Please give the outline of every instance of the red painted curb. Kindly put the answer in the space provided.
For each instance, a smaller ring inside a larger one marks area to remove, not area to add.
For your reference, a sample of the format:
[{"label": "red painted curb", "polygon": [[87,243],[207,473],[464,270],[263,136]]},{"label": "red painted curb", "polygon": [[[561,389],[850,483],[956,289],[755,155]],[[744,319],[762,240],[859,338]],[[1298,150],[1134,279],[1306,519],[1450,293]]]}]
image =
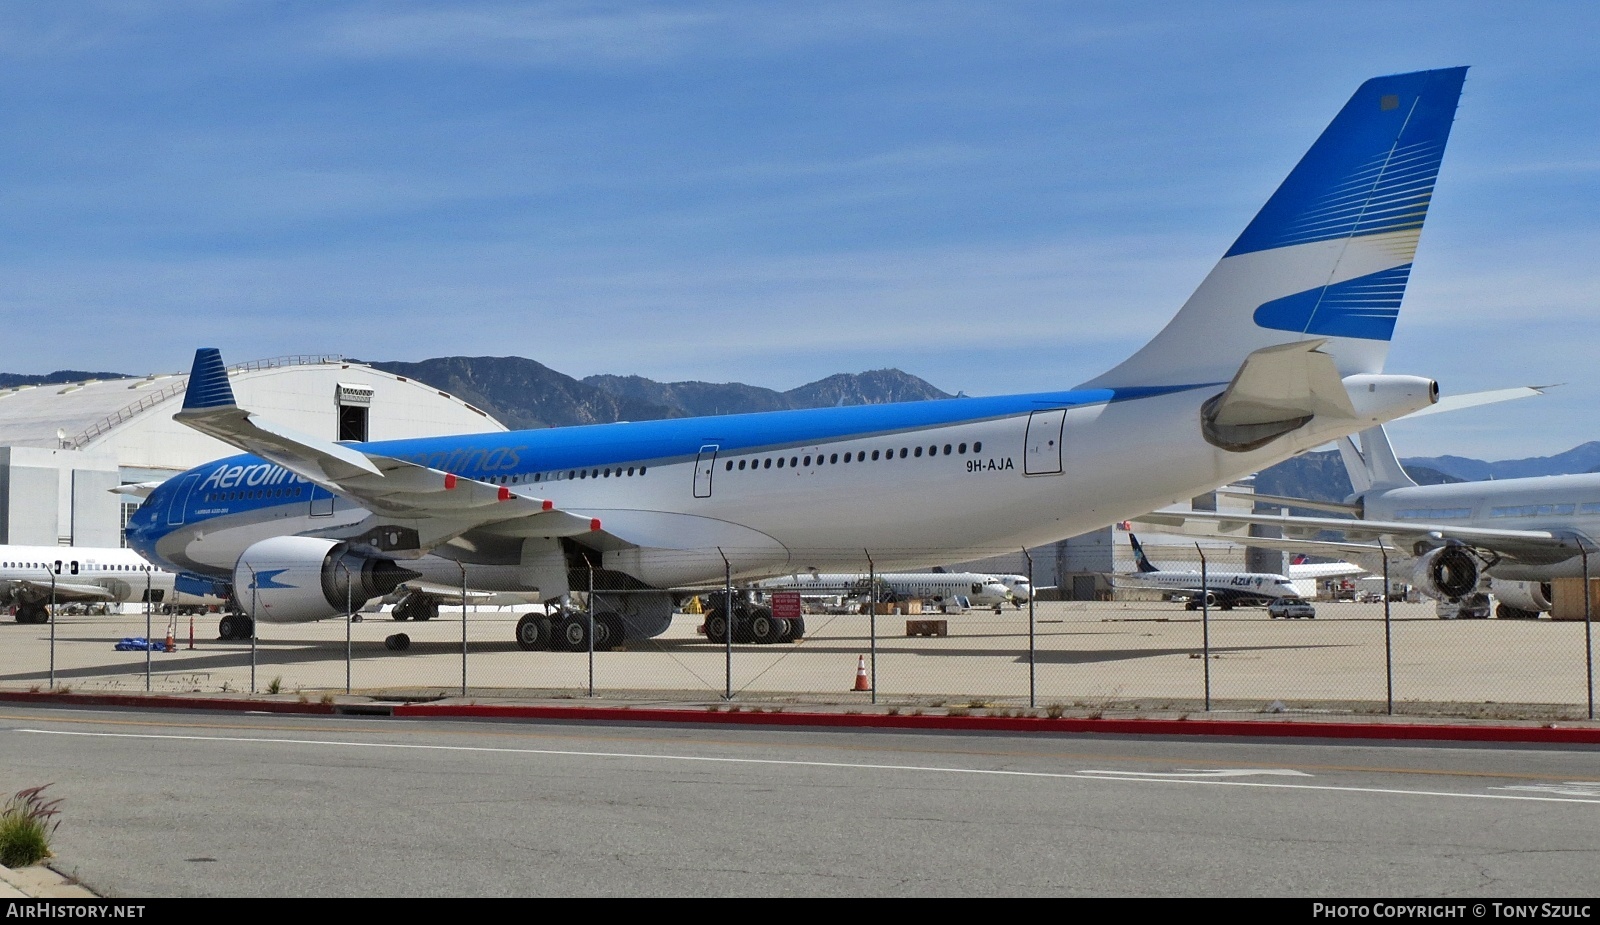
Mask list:
[{"label": "red painted curb", "polygon": [[1600,745],[1600,727],[1518,726],[1372,722],[1368,723],[1289,719],[1256,720],[1186,719],[1116,719],[799,712],[721,706],[704,708],[498,705],[430,703],[323,703],[131,694],[89,694],[0,691],[0,701],[43,703],[71,706],[106,706],[319,715],[351,714],[425,718],[474,718],[651,723],[709,723],[776,726],[1078,734],[1306,738],[1354,740],[1490,742]]}]

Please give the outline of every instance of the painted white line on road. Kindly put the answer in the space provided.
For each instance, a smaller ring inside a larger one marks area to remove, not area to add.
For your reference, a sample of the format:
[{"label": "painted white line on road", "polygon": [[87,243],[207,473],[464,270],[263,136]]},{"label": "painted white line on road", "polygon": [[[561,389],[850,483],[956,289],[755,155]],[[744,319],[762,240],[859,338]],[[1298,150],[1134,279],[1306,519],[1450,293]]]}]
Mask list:
[{"label": "painted white line on road", "polygon": [[1313,777],[1314,775],[1291,769],[1186,769],[1171,772],[1137,771],[1085,770],[1077,773],[1091,775],[1109,775],[1122,777],[1185,779],[1220,778],[1255,776]]},{"label": "painted white line on road", "polygon": [[1600,805],[1600,798],[1590,799],[1498,793],[1477,793],[1263,782],[1213,778],[1136,776],[1141,772],[1048,772],[974,768],[922,766],[661,754],[384,743],[254,737],[115,733],[19,728],[14,732],[76,737],[256,744],[273,744],[422,751],[632,759],[645,760],[894,771],[1072,780],[1232,787],[1533,802],[1577,803]]}]

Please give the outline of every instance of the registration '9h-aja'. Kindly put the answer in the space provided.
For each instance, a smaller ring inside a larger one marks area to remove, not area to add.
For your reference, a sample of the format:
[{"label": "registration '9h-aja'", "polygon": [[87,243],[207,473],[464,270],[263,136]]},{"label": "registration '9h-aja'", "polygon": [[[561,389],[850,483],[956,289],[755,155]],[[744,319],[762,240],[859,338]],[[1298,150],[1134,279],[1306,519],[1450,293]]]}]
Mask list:
[{"label": "registration '9h-aja'", "polygon": [[523,618],[517,640],[525,647],[604,647],[665,632],[675,611],[672,590],[806,571],[859,570],[867,554],[879,569],[921,567],[1047,543],[1151,511],[1437,401],[1437,384],[1426,377],[1384,374],[1383,365],[1467,69],[1453,68],[1374,78],[1359,88],[1168,325],[1130,358],[1094,379],[1062,391],[347,444],[295,434],[236,405],[219,351],[199,349],[178,420],[246,452],[177,475],[152,492],[127,527],[130,544],[155,562],[229,585],[246,623],[309,621],[340,615],[411,580],[536,593],[542,601],[565,600],[595,577],[597,625],[591,640],[588,619]]}]

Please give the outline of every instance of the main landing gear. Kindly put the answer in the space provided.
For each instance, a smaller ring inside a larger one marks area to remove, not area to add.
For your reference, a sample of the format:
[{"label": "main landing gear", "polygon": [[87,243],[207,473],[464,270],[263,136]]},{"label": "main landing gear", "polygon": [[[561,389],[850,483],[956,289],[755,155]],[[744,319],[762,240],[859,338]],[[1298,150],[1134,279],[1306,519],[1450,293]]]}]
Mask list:
[{"label": "main landing gear", "polygon": [[233,641],[251,640],[254,632],[254,623],[252,618],[242,613],[228,613],[221,618],[218,625],[219,639]]},{"label": "main landing gear", "polygon": [[585,652],[591,650],[591,636],[593,651],[608,651],[622,644],[626,637],[626,626],[621,616],[610,610],[596,610],[591,624],[590,614],[585,610],[562,608],[554,614],[527,614],[520,618],[516,630],[516,641],[519,648],[525,651],[553,651]]},{"label": "main landing gear", "polygon": [[[775,617],[769,607],[736,599],[733,604],[732,641],[736,643],[767,644],[788,643],[803,637],[805,630],[803,616],[791,619]],[[728,609],[725,593],[715,592],[707,596],[704,625],[706,638],[709,642],[726,644],[729,640]]]},{"label": "main landing gear", "polygon": [[44,604],[22,604],[17,606],[15,614],[15,621],[20,624],[45,624],[50,622],[51,616],[48,606]]}]

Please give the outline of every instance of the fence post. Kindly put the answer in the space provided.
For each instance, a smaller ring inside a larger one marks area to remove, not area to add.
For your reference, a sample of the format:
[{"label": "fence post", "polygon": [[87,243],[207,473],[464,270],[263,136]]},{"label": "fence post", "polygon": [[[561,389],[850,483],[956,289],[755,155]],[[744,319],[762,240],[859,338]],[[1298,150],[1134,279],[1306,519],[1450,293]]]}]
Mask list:
[{"label": "fence post", "polygon": [[876,621],[878,600],[876,580],[875,565],[869,550],[863,550],[869,564],[869,581],[870,597],[869,610],[870,702],[876,705],[877,701],[876,662]]},{"label": "fence post", "polygon": [[468,629],[467,625],[468,617],[468,592],[466,572],[464,563],[458,560],[457,565],[461,572],[462,590],[462,627],[461,631],[462,653],[462,673],[461,696],[465,699],[468,689]]},{"label": "fence post", "polygon": [[1595,710],[1592,629],[1592,616],[1590,578],[1586,544],[1580,537],[1579,543],[1583,569],[1586,673],[1587,717],[1592,721],[1595,717]]},{"label": "fence post", "polygon": [[586,599],[586,604],[588,627],[588,694],[591,698],[595,696],[594,681],[595,629],[594,594],[594,568],[591,562],[588,566],[588,593]]},{"label": "fence post", "polygon": [[1022,550],[1026,563],[1026,569],[1029,588],[1028,617],[1028,628],[1029,650],[1028,656],[1029,672],[1029,709],[1036,709],[1036,632],[1035,609],[1033,586],[1033,560],[1025,546]]},{"label": "fence post", "polygon": [[1197,551],[1201,564],[1201,602],[1203,641],[1202,660],[1203,664],[1204,710],[1209,713],[1212,708],[1210,668],[1209,631],[1209,602],[1210,594],[1208,584],[1208,563],[1202,547],[1196,542]]},{"label": "fence post", "polygon": [[731,582],[731,564],[720,547],[716,548],[724,562],[725,574],[724,597],[723,601],[725,612],[725,690],[724,699],[731,701],[732,697],[731,676],[731,668],[732,640],[734,632],[734,613]]},{"label": "fence post", "polygon": [[353,577],[348,566],[342,558],[336,562],[344,572],[347,593],[346,622],[346,694],[350,694],[352,690],[352,670],[353,654],[352,635],[353,611]]},{"label": "fence post", "polygon": [[251,612],[248,617],[250,625],[251,660],[250,671],[250,693],[253,695],[257,693],[257,631],[256,626],[259,609],[258,602],[258,583],[256,573],[253,566],[248,566],[251,576]]},{"label": "fence post", "polygon": [[49,686],[53,690],[56,685],[56,596],[56,577],[54,571],[47,565],[47,571],[50,575],[51,587],[50,606],[47,616],[50,627],[50,644],[49,648],[50,656],[49,660],[50,682]]},{"label": "fence post", "polygon": [[152,661],[150,651],[150,645],[152,629],[152,608],[151,593],[152,587],[150,569],[146,566],[147,587],[145,598],[146,633],[145,639],[146,643],[145,647],[146,657],[145,686],[147,692],[152,691]]},{"label": "fence post", "polygon": [[1380,537],[1378,542],[1382,558],[1384,591],[1383,589],[1384,612],[1386,680],[1386,707],[1388,716],[1394,714],[1393,680],[1391,596],[1390,592],[1389,559],[1386,546]]}]

